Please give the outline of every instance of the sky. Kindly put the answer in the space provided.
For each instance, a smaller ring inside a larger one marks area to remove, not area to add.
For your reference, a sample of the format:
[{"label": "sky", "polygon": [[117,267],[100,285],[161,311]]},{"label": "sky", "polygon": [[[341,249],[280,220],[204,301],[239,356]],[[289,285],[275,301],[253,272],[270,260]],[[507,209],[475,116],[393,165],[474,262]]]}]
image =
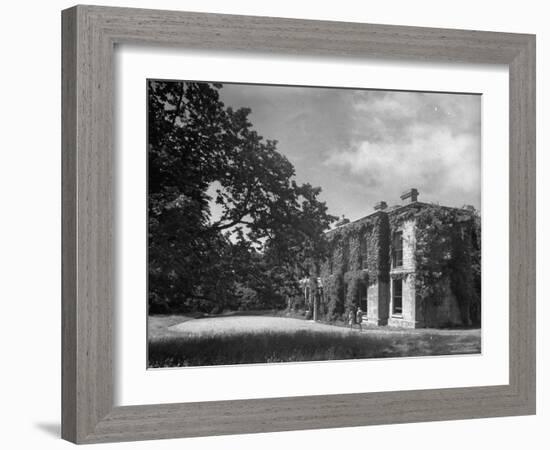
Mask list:
[{"label": "sky", "polygon": [[380,201],[386,201],[389,206],[401,204],[400,193],[414,187],[419,190],[419,201],[438,203],[442,205],[459,207],[468,204],[480,209],[481,195],[481,97],[476,95],[301,87],[224,84],[220,92],[221,100],[233,108],[250,107],[252,112],[249,118],[255,128],[264,138],[278,140],[277,149],[294,164],[297,182],[307,182],[322,188],[321,199],[327,203],[329,213],[354,220],[373,212],[373,206]]}]

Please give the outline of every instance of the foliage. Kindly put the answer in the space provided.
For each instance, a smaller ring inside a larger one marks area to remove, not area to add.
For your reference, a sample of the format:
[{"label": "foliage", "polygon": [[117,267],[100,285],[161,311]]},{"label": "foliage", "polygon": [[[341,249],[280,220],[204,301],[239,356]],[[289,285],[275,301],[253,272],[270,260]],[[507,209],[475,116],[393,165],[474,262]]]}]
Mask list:
[{"label": "foliage", "polygon": [[[438,306],[443,298],[449,294],[449,289],[458,301],[463,324],[480,323],[481,260],[481,224],[479,215],[474,209],[459,209],[419,203],[405,208],[371,215],[333,230],[327,233],[329,255],[321,266],[321,276],[325,285],[324,302],[327,320],[336,320],[346,309],[359,304],[360,289],[378,282],[389,282],[391,255],[393,251],[392,232],[399,230],[405,221],[414,221],[416,242],[415,249],[415,288],[425,313],[433,306]],[[392,277],[405,276],[397,273]]]},{"label": "foliage", "polygon": [[342,318],[345,311],[344,284],[344,273],[342,268],[335,273],[324,279],[324,293],[325,299],[323,312],[327,319],[331,321],[337,320]]},{"label": "foliage", "polygon": [[[253,128],[248,118],[251,111],[247,108],[236,110],[225,106],[219,96],[220,84],[186,82],[148,81],[148,179],[149,303],[151,311],[198,310],[210,311],[272,302],[280,306],[282,297],[295,294],[297,277],[326,251],[323,232],[334,219],[327,212],[326,204],[317,200],[321,190],[308,184],[296,184],[294,168],[287,158],[276,151],[276,141],[263,139]],[[251,289],[262,299],[251,301]],[[214,205],[218,214],[214,218],[211,209]]]},{"label": "foliage", "polygon": [[325,285],[324,296],[324,309],[325,317],[331,321],[342,318],[350,307],[359,305],[360,290],[376,283],[378,279],[386,280],[389,272],[389,258],[386,251],[388,238],[389,221],[386,213],[372,215],[333,230],[327,233],[328,256],[321,265],[321,276]]},{"label": "foliage", "polygon": [[236,296],[239,300],[238,309],[243,310],[259,310],[273,307],[278,308],[283,308],[285,304],[284,298],[278,293],[272,290],[270,285],[267,289],[256,288],[256,289],[246,285],[238,284],[235,291]]},{"label": "foliage", "polygon": [[480,318],[480,267],[481,261],[480,240],[481,232],[479,215],[474,211],[425,204],[418,208],[409,208],[398,214],[392,215],[390,222],[393,229],[397,228],[403,221],[416,220],[416,248],[415,252],[416,268],[415,282],[417,295],[421,300],[422,307],[426,310],[432,305],[437,306],[445,294],[445,290],[449,286],[460,307],[462,323],[469,325],[473,322],[478,322]]},{"label": "foliage", "polygon": [[345,300],[345,309],[347,310],[353,307],[359,306],[360,290],[364,288],[369,285],[369,276],[367,271],[357,270],[359,271],[347,272],[344,277],[347,287],[347,294]]},{"label": "foliage", "polygon": [[[382,249],[385,248],[388,231],[388,219],[386,214],[375,214],[338,228],[328,233],[328,245],[332,267],[345,272],[352,271],[366,273],[365,279],[370,284],[375,283],[378,276],[382,276],[389,271],[389,259]],[[323,273],[327,275],[330,271],[328,259],[323,266]]]}]

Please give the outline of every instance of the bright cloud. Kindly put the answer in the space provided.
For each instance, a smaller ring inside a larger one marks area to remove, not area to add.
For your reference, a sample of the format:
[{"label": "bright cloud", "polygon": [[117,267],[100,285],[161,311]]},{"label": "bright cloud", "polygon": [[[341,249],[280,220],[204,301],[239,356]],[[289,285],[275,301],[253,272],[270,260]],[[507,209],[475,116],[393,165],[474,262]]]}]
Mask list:
[{"label": "bright cloud", "polygon": [[353,106],[355,113],[351,132],[354,138],[346,148],[334,148],[324,161],[324,165],[335,170],[339,177],[351,176],[355,179],[359,190],[377,191],[378,199],[396,203],[398,192],[414,186],[419,189],[423,200],[458,206],[464,203],[471,203],[478,207],[480,203],[481,138],[480,133],[480,102],[478,96],[390,92],[367,92],[358,93]]}]

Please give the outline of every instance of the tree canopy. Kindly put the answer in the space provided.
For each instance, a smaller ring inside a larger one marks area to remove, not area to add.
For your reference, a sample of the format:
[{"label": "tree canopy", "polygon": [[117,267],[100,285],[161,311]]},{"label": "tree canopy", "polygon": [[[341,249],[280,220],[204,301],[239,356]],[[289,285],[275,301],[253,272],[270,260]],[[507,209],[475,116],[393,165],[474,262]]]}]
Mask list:
[{"label": "tree canopy", "polygon": [[228,307],[278,307],[297,287],[297,280],[324,254],[326,246],[323,231],[328,228],[335,218],[328,214],[326,204],[318,199],[321,188],[295,182],[295,168],[286,157],[277,151],[277,141],[262,138],[254,129],[249,119],[251,109],[226,107],[220,99],[221,84],[190,82],[148,81],[148,237],[149,303],[152,311],[177,309],[190,310],[221,310]]}]

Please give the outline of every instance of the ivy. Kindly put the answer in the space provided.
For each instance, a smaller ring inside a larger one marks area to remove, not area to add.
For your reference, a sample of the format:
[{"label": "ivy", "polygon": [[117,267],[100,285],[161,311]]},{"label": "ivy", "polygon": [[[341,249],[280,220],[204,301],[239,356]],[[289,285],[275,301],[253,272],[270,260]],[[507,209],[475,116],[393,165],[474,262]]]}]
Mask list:
[{"label": "ivy", "polygon": [[329,253],[331,260],[327,259],[321,267],[321,276],[329,276],[331,267],[333,273],[340,270],[344,272],[366,272],[369,285],[376,283],[378,276],[384,276],[389,270],[389,257],[382,250],[387,244],[387,237],[389,224],[387,214],[375,214],[331,231],[326,235],[329,242]]},{"label": "ivy", "polygon": [[360,289],[365,287],[369,285],[369,277],[368,272],[360,270],[357,271],[347,272],[344,277],[345,282],[347,286],[347,294],[345,300],[346,310],[353,306],[354,307],[359,306]]},{"label": "ivy", "polygon": [[[439,306],[448,286],[458,302],[461,314],[462,323],[469,324],[480,321],[480,261],[481,255],[480,246],[481,232],[479,215],[472,210],[451,208],[434,205],[421,204],[390,216],[390,229],[397,229],[406,221],[414,220],[416,224],[415,228],[416,240],[415,258],[416,262],[415,281],[416,293],[425,312],[430,305]],[[393,248],[390,243],[390,255]]]},{"label": "ivy", "polygon": [[388,244],[389,222],[386,214],[375,214],[331,231],[327,234],[328,247],[330,256],[320,265],[320,275],[323,281],[324,288],[323,303],[321,309],[324,316],[329,320],[343,319],[346,309],[359,304],[360,291],[377,282],[378,278],[382,277],[383,281],[387,281],[389,270],[389,258],[385,249]]},{"label": "ivy", "polygon": [[480,217],[475,211],[468,209],[459,209],[421,203],[385,213],[374,214],[331,231],[327,235],[329,258],[320,264],[320,275],[324,284],[323,301],[320,307],[321,313],[329,320],[341,319],[348,307],[359,305],[360,290],[379,282],[389,282],[390,264],[393,247],[392,231],[401,229],[405,222],[414,220],[416,241],[415,256],[416,265],[415,278],[416,295],[426,312],[431,306],[439,306],[443,298],[448,294],[449,288],[458,301],[463,324],[480,321],[481,260],[481,241]]}]

